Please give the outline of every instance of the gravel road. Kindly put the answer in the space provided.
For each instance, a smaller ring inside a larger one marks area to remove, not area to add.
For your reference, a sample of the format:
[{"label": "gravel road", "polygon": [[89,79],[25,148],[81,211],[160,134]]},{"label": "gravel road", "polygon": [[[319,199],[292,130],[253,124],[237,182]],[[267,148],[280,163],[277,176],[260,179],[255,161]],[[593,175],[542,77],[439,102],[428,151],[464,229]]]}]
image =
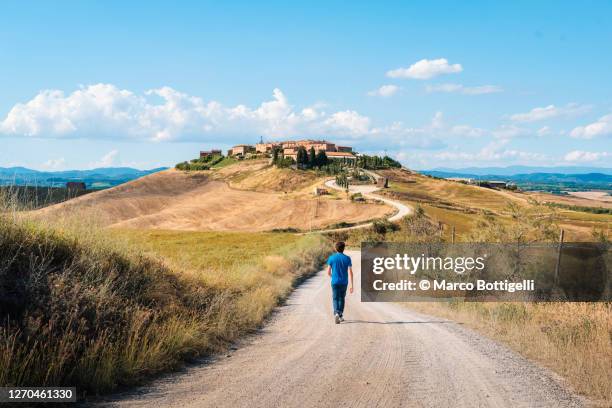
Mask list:
[{"label": "gravel road", "polygon": [[[453,322],[416,313],[400,305],[384,303],[361,303],[358,286],[353,295],[347,295],[346,321],[339,325],[333,323],[331,307],[331,292],[326,275],[322,271],[298,288],[259,333],[245,340],[228,354],[163,378],[148,386],[110,398],[102,405],[128,407],[422,407],[581,407],[584,402],[566,390],[552,374],[521,357],[507,348]],[[359,282],[359,252],[347,252],[353,258],[356,282]]]},{"label": "gravel road", "polygon": [[[374,195],[373,193],[380,189],[378,186],[370,184],[366,185],[349,185],[349,193],[360,193],[365,197],[374,200],[379,200],[396,209],[396,213],[388,218],[389,221],[397,221],[410,214],[413,212],[413,208],[398,201],[385,198],[379,195]],[[315,233],[328,232],[333,232],[370,227],[373,223],[365,223],[347,227],[314,231]],[[340,187],[336,184],[335,180],[332,179],[325,182],[325,185],[329,188],[344,191],[344,188]]]}]

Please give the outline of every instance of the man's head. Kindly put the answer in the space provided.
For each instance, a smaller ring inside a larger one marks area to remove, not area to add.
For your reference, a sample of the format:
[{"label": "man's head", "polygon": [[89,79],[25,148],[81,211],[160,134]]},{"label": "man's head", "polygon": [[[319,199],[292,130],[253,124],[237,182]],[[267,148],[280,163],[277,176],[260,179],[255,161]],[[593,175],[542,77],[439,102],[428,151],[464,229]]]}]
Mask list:
[{"label": "man's head", "polygon": [[343,253],[345,248],[345,242],[340,241],[335,243],[335,250],[339,253]]}]

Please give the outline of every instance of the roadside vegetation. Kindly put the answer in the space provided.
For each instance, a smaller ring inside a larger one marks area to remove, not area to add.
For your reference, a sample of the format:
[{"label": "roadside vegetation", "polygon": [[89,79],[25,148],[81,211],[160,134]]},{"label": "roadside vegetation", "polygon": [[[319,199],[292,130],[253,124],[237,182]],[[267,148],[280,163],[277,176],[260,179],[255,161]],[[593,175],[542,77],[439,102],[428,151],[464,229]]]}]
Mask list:
[{"label": "roadside vegetation", "polygon": [[32,222],[11,208],[3,208],[0,214],[0,383],[9,386],[76,386],[81,396],[109,392],[120,386],[139,383],[157,373],[178,368],[184,361],[223,350],[238,337],[256,329],[298,281],[318,269],[329,245],[319,236],[301,236],[285,233],[262,233],[240,234],[172,232],[140,232],[121,230],[100,230],[71,218],[57,223]]},{"label": "roadside vegetation", "polygon": [[11,185],[9,186],[0,186],[0,196],[12,201],[12,206],[22,210],[31,210],[66,201],[73,198],[95,191],[96,190],[72,190],[62,187],[38,186],[23,186]]}]

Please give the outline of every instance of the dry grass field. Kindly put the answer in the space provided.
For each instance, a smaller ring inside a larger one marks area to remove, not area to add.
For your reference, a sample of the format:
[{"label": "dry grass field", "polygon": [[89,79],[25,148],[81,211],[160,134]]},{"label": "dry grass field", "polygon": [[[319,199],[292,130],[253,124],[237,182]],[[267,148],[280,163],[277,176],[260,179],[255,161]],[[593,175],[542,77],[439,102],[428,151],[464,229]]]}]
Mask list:
[{"label": "dry grass field", "polygon": [[540,201],[551,201],[563,204],[590,207],[595,207],[612,208],[612,196],[604,192],[594,191],[589,191],[587,192],[571,192],[566,196],[553,195],[551,194],[537,192],[527,194],[534,197]]},{"label": "dry grass field", "polygon": [[228,166],[213,173],[211,178],[219,180],[226,181],[230,187],[235,189],[264,192],[296,193],[310,193],[314,186],[323,182],[326,179],[311,171],[295,170],[284,168],[277,168],[268,164],[268,159],[262,160],[246,160],[239,163],[238,165]]},{"label": "dry grass field", "polygon": [[3,278],[0,282],[0,311],[6,318],[0,326],[0,384],[12,386],[76,386],[80,396],[108,392],[120,386],[138,383],[155,374],[179,367],[185,360],[225,349],[236,338],[257,328],[269,313],[288,293],[296,282],[319,269],[323,258],[329,253],[328,244],[318,236],[277,233],[197,233],[170,231],[129,231],[109,229],[99,230],[80,219],[66,219],[60,224],[28,220],[16,214],[0,213],[0,261],[3,266]]},{"label": "dry grass field", "polygon": [[[390,188],[384,194],[414,205],[419,203],[431,218],[444,224],[446,234],[453,225],[460,236],[472,231],[485,216],[493,216],[503,223],[509,221],[508,203],[514,203],[525,208],[532,208],[535,202],[545,203],[550,202],[562,204],[584,206],[587,201],[592,206],[592,201],[575,197],[559,196],[540,193],[519,193],[502,190],[496,190],[428,177],[414,173],[410,173],[400,170],[388,170],[383,172],[390,180]],[[559,226],[565,230],[567,240],[586,241],[593,240],[593,231],[599,231],[612,238],[612,214],[596,214],[559,208],[551,208],[558,220]],[[602,207],[606,208],[607,204],[602,202]]]},{"label": "dry grass field", "polygon": [[265,231],[290,228],[301,230],[321,229],[338,222],[358,223],[383,216],[393,211],[389,206],[372,203],[356,203],[333,196],[314,197],[310,188],[323,180],[311,172],[276,169],[261,161],[244,161],[209,172],[185,172],[169,170],[150,175],[114,188],[90,194],[71,201],[42,209],[35,214],[43,218],[55,218],[77,214],[88,219],[97,219],[102,225],[120,228],[188,230],[193,231]]}]

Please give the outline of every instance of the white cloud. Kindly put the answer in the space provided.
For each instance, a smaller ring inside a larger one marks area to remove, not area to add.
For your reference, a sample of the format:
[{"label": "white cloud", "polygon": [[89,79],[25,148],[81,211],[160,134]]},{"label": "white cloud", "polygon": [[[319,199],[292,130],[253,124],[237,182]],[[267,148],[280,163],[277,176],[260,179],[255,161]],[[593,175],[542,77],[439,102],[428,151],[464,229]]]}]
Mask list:
[{"label": "white cloud", "polygon": [[423,59],[413,64],[407,68],[400,68],[388,71],[386,75],[391,78],[401,78],[422,79],[420,80],[429,79],[444,74],[460,73],[463,69],[460,64],[449,64],[447,59],[443,58],[431,60]]},{"label": "white cloud", "polygon": [[528,112],[510,115],[510,119],[517,122],[533,122],[551,119],[561,117],[573,117],[578,116],[587,112],[591,109],[591,106],[585,105],[580,105],[572,103],[562,107],[558,107],[554,105],[549,105],[545,107],[537,107]]},{"label": "white cloud", "polygon": [[370,91],[366,94],[369,96],[373,96],[388,97],[392,96],[398,92],[400,88],[398,86],[394,85],[382,85],[380,88]]},{"label": "white cloud", "polygon": [[456,125],[451,127],[451,133],[456,136],[473,137],[480,137],[484,136],[488,133],[487,130],[481,128],[473,127],[469,125]]},{"label": "white cloud", "polygon": [[548,126],[543,126],[536,132],[538,136],[542,137],[550,135],[552,132],[551,128]]},{"label": "white cloud", "polygon": [[[81,88],[69,94],[56,90],[42,91],[29,101],[15,105],[0,124],[0,134],[27,137],[50,138],[122,139],[144,141],[191,141],[227,144],[244,141],[246,137],[254,138],[260,135],[272,140],[290,137],[310,137],[322,135],[339,140],[360,141],[360,145],[390,147],[394,145],[427,148],[444,146],[432,131],[432,126],[412,128],[398,121],[388,125],[374,126],[370,118],[350,109],[327,113],[323,104],[319,103],[296,110],[280,89],[274,89],[272,98],[255,107],[240,105],[228,107],[216,101],[206,101],[202,98],[182,93],[168,87],[150,90],[140,95],[130,91],[120,89],[111,84],[98,84]],[[117,165],[116,152],[90,165],[95,166]]]},{"label": "white cloud", "polygon": [[99,161],[90,163],[89,167],[93,168],[110,167],[119,165],[119,151],[115,149],[102,156]]},{"label": "white cloud", "polygon": [[454,125],[449,125],[445,120],[442,112],[438,111],[434,115],[431,120],[430,124],[422,130],[428,133],[440,137],[450,136],[473,137],[480,137],[485,135],[489,132],[484,129],[464,124]]},{"label": "white cloud", "polygon": [[61,158],[54,159],[50,159],[43,163],[42,167],[46,169],[50,169],[55,170],[60,169],[64,167],[65,161],[64,157],[59,157]]},{"label": "white cloud", "polygon": [[570,134],[571,137],[585,139],[589,139],[600,136],[608,135],[612,135],[612,114],[609,114],[602,117],[595,122],[585,126],[580,126],[573,129]]},{"label": "white cloud", "polygon": [[528,129],[513,125],[502,124],[491,132],[494,137],[498,139],[503,139],[503,140],[515,138],[520,137],[528,136],[533,133]]},{"label": "white cloud", "polygon": [[612,156],[609,152],[590,152],[578,150],[573,151],[569,152],[564,156],[564,160],[570,162],[594,162]]},{"label": "white cloud", "polygon": [[[228,138],[247,135],[262,135],[271,138],[278,138],[290,135],[306,135],[325,133],[334,136],[360,133],[367,134],[371,131],[369,119],[353,111],[344,111],[328,114],[322,110],[320,104],[296,111],[281,90],[274,88],[272,100],[266,101],[254,108],[243,105],[227,107],[216,101],[205,101],[201,98],[182,93],[168,87],[150,90],[141,95],[118,88],[111,84],[97,84],[81,88],[69,94],[56,90],[42,91],[29,101],[15,105],[0,124],[0,133],[19,136],[57,138],[117,138],[158,141],[211,140],[221,142],[220,138]],[[153,97],[161,98],[161,102],[155,101]]]},{"label": "white cloud", "polygon": [[354,111],[340,111],[342,112],[337,112],[332,115],[323,123],[328,129],[338,131],[342,133],[348,133],[352,135],[364,135],[370,132],[370,118],[361,115]]},{"label": "white cloud", "polygon": [[480,151],[474,152],[466,152],[461,150],[457,151],[447,151],[435,154],[434,156],[437,160],[452,161],[458,160],[463,162],[467,161],[476,162],[496,162],[500,160],[509,160],[530,161],[530,162],[546,160],[547,156],[541,153],[521,151],[507,148],[506,147],[510,140],[496,140],[483,147]]},{"label": "white cloud", "polygon": [[503,90],[501,87],[493,85],[486,85],[470,87],[467,87],[460,84],[446,83],[445,84],[431,85],[426,86],[426,91],[432,93],[436,92],[449,93],[461,93],[467,95],[478,95],[496,93],[502,92]]}]

